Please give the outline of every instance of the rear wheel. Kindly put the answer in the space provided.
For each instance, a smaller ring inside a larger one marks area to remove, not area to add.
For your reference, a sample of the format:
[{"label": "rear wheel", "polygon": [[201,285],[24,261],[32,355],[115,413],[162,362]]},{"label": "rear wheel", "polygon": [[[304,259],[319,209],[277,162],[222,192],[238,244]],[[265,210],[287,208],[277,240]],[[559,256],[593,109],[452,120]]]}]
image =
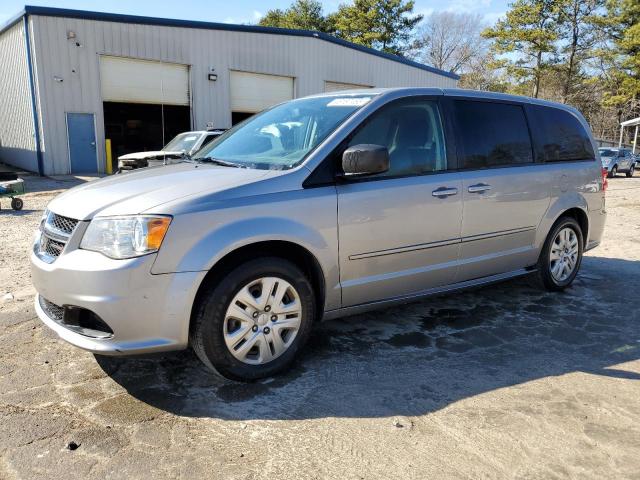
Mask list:
[{"label": "rear wheel", "polygon": [[546,240],[538,262],[538,277],[545,288],[551,291],[561,291],[568,287],[574,280],[580,267],[583,253],[583,234],[580,226],[576,220],[570,217],[562,217],[553,227]]},{"label": "rear wheel", "polygon": [[629,177],[633,177],[635,169],[635,165],[631,165],[630,169],[629,170],[626,174],[626,177],[631,178]]},{"label": "rear wheel", "polygon": [[289,261],[274,256],[252,260],[240,265],[227,274],[220,282],[205,287],[196,307],[190,338],[192,348],[203,363],[216,373],[234,380],[249,381],[277,374],[289,367],[309,336],[315,315],[315,297],[311,283],[298,267]]}]

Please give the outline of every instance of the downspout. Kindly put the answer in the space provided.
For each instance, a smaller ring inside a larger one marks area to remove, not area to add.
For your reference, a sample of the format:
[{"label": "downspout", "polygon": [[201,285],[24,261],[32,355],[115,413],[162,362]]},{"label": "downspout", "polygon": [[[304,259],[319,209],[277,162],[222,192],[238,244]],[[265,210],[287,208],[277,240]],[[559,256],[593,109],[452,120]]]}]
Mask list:
[{"label": "downspout", "polygon": [[40,140],[39,120],[36,97],[36,92],[31,54],[31,44],[28,18],[28,14],[24,13],[24,23],[28,72],[30,91],[31,95],[32,113],[34,125],[38,173],[40,176],[44,176],[43,159]]}]

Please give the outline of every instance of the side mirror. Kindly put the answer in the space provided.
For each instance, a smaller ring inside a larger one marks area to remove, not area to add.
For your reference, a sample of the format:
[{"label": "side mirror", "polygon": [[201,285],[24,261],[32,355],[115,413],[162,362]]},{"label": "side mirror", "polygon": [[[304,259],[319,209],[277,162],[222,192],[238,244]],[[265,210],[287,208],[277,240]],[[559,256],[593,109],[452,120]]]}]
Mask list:
[{"label": "side mirror", "polygon": [[368,175],[383,173],[389,170],[389,153],[387,148],[383,146],[372,144],[360,144],[348,148],[343,152],[342,159],[342,168],[346,177]]}]

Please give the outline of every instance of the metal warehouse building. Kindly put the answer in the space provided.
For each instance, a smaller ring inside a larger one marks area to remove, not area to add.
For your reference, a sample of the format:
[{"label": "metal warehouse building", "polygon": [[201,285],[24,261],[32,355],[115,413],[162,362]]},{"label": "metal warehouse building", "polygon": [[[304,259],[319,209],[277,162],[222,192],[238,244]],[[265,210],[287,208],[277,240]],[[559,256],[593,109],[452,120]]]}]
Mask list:
[{"label": "metal warehouse building", "polygon": [[106,172],[105,140],[110,139],[114,157],[135,150],[156,150],[179,132],[210,127],[227,128],[250,115],[278,102],[315,93],[349,88],[414,86],[455,87],[458,79],[456,75],[398,57],[360,46],[318,32],[143,17],[29,6],[0,30],[0,161],[42,174]]}]

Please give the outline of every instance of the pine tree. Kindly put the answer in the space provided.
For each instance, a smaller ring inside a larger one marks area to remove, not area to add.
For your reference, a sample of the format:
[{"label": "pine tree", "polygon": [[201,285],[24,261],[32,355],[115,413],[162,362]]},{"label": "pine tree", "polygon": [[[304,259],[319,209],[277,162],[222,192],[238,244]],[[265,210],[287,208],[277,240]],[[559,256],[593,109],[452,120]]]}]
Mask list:
[{"label": "pine tree", "polygon": [[532,83],[532,97],[538,97],[540,90],[540,84],[545,70],[556,64],[557,46],[556,42],[560,36],[560,0],[516,0],[511,6],[504,19],[499,20],[495,26],[487,29],[482,34],[487,38],[492,39],[494,52],[499,55],[509,54],[502,58],[502,64],[508,73],[520,83]]}]

